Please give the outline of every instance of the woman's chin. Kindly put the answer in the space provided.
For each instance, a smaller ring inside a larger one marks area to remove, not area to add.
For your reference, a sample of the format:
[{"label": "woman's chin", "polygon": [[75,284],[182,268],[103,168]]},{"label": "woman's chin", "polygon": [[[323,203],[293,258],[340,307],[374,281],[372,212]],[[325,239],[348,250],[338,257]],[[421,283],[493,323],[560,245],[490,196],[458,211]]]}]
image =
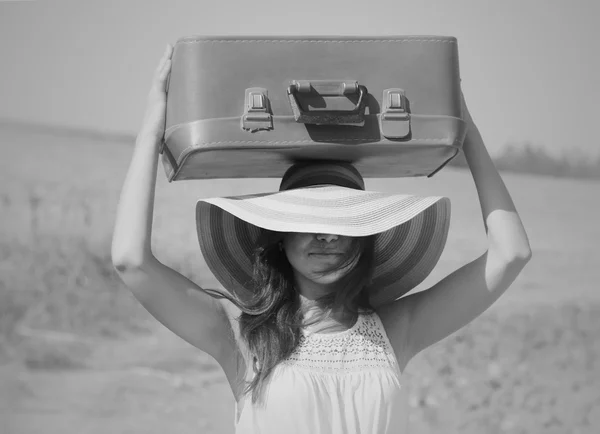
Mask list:
[{"label": "woman's chin", "polygon": [[331,285],[337,283],[348,273],[344,272],[336,271],[338,272],[333,272],[325,274],[314,273],[311,275],[311,279],[314,283],[322,285]]}]

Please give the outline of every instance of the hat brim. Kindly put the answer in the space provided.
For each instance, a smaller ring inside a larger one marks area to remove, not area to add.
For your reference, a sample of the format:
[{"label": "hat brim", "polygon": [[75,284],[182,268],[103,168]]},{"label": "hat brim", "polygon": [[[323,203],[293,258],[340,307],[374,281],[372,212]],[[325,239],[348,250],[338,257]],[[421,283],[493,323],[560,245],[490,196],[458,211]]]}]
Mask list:
[{"label": "hat brim", "polygon": [[253,252],[261,228],[277,232],[323,233],[357,237],[375,235],[375,265],[370,294],[372,304],[380,304],[395,300],[415,287],[429,275],[439,260],[447,239],[450,217],[450,202],[448,198],[435,196],[431,197],[382,193],[335,186],[314,186],[276,192],[198,200],[196,211],[196,223],[200,248],[209,268],[226,290],[237,293],[244,299],[252,289]]}]

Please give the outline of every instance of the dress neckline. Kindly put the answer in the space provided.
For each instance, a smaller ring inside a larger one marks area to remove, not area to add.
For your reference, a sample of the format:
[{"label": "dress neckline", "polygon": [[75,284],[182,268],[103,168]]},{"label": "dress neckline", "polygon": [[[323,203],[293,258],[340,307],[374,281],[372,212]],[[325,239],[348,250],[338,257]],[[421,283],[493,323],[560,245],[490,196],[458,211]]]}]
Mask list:
[{"label": "dress neckline", "polygon": [[359,312],[359,313],[355,322],[352,326],[345,330],[337,332],[325,333],[327,332],[315,332],[307,330],[303,327],[302,332],[305,336],[315,336],[321,338],[335,338],[339,337],[344,336],[351,333],[357,329],[363,319],[363,313]]}]

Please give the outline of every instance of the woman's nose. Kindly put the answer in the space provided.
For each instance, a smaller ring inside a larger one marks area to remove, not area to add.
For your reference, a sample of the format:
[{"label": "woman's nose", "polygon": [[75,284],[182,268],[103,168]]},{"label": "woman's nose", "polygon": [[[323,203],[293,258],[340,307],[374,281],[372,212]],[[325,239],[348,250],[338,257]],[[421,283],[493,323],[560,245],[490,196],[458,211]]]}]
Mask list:
[{"label": "woman's nose", "polygon": [[338,239],[338,237],[337,235],[329,234],[319,234],[318,233],[317,238],[319,241],[324,241],[328,243],[329,243]]}]

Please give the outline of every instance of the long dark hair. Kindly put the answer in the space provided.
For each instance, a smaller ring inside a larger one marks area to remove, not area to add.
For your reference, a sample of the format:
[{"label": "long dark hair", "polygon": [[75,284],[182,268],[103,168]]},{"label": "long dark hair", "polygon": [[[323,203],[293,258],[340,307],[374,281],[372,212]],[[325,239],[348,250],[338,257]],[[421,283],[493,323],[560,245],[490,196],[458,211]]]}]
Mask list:
[{"label": "long dark hair", "polygon": [[328,317],[332,311],[340,309],[351,314],[355,321],[360,311],[373,311],[368,295],[368,288],[371,282],[374,260],[374,236],[352,238],[351,247],[343,263],[323,272],[327,273],[339,269],[354,267],[336,283],[337,289],[314,301],[314,305],[320,308],[321,314],[317,315],[309,322],[305,321],[305,309],[301,308],[299,295],[294,286],[294,271],[285,254],[280,247],[284,234],[270,231],[262,230],[257,242],[254,255],[253,279],[254,287],[253,296],[244,301],[235,295],[226,297],[243,311],[238,320],[241,337],[249,349],[255,375],[252,381],[247,384],[244,393],[252,392],[252,402],[255,403],[261,398],[265,383],[268,377],[279,362],[290,356],[299,343],[301,327],[316,323]]}]

